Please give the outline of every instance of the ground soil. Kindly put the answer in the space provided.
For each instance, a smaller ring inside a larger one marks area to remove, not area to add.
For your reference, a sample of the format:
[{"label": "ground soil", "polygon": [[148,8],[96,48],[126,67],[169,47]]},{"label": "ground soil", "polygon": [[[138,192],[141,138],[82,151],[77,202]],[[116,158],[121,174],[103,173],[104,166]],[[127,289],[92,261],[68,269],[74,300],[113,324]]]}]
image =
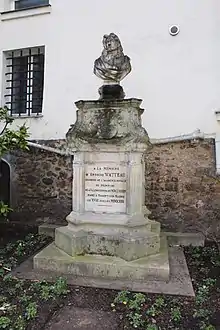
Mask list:
[{"label": "ground soil", "polygon": [[38,230],[36,226],[32,225],[23,224],[7,222],[3,222],[0,218],[0,247],[4,247],[6,244],[10,242],[10,243],[23,238],[30,233],[37,233]]},{"label": "ground soil", "polygon": [[[203,329],[207,330],[220,329],[220,258],[218,249],[214,243],[206,243],[206,247],[197,249],[189,247],[184,250],[196,293],[201,296],[202,302],[196,303],[195,298],[165,296],[152,294],[146,295],[146,301],[141,306],[139,313],[144,321],[144,325],[135,327],[138,329],[159,329],[164,330],[171,329],[192,330]],[[109,327],[102,327],[109,330],[135,329],[132,319],[126,316],[131,312],[135,312],[129,306],[129,300],[127,304],[119,303],[115,303],[115,309],[111,305],[119,292],[111,290],[89,288],[70,286],[69,288],[70,292],[66,296],[45,302],[38,299],[38,313],[37,318],[29,322],[27,329],[32,330],[58,329],[57,324],[59,319],[59,327],[65,329],[71,329],[67,323],[68,314],[69,312],[69,320],[77,310],[87,310],[89,316],[91,312],[100,313],[99,321],[105,323],[105,320],[100,320],[107,315]],[[9,243],[21,240],[29,233],[36,233],[38,229],[32,226],[20,226],[8,224],[0,224],[0,248],[4,248]],[[20,257],[20,262],[50,242],[49,238],[42,242],[42,246],[34,246],[29,248],[26,254]],[[155,313],[149,312],[158,297],[164,298],[164,304],[162,308],[158,308]],[[181,318],[175,321],[172,312],[176,307],[180,308],[181,314]],[[195,312],[199,310],[202,313],[209,311],[208,317],[201,316],[195,317]],[[85,330],[95,329],[82,323],[82,327],[77,328]],[[2,293],[7,283],[2,282],[0,285]],[[64,310],[67,315],[63,321],[60,316]],[[158,328],[151,328],[146,324],[157,325]],[[205,290],[208,286],[208,293],[201,293],[201,290]],[[77,330],[76,326],[71,328]],[[213,280],[215,284],[210,284]],[[99,326],[94,326],[98,330]],[[27,280],[27,288],[29,283]],[[95,322],[98,322],[96,318]]]}]

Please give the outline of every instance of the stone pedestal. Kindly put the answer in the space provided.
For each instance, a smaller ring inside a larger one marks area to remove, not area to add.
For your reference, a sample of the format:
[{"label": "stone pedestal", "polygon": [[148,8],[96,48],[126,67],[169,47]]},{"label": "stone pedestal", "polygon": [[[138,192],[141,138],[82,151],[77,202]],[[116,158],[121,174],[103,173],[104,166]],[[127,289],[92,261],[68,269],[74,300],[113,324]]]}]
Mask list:
[{"label": "stone pedestal", "polygon": [[141,100],[130,99],[126,100],[80,101],[75,104],[78,108],[76,121],[67,134],[67,138],[69,150],[74,156],[73,165],[73,200],[72,211],[67,217],[68,226],[56,229],[54,243],[34,257],[34,268],[55,270],[63,273],[81,276],[102,277],[111,279],[118,278],[137,280],[143,280],[151,277],[168,281],[169,275],[169,266],[166,239],[161,240],[159,223],[149,220],[147,216],[148,211],[144,205],[144,184],[145,180],[144,171],[145,165],[144,161],[145,153],[150,145],[147,133],[141,125],[141,115],[143,111],[140,107]]}]

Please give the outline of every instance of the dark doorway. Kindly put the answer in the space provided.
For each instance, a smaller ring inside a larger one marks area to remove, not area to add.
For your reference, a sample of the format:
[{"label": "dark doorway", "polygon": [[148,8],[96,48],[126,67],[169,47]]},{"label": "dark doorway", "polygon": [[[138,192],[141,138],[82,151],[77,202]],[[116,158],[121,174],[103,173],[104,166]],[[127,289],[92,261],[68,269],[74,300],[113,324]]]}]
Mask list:
[{"label": "dark doorway", "polygon": [[8,164],[3,160],[0,160],[0,201],[3,201],[5,204],[10,205],[10,168]]}]

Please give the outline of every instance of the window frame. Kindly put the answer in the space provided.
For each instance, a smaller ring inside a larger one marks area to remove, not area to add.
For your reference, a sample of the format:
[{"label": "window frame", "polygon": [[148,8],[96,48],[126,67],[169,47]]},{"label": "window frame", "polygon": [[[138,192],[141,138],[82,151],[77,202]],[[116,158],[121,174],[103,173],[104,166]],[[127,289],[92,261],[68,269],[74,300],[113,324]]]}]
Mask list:
[{"label": "window frame", "polygon": [[47,5],[41,5],[28,7],[21,9],[16,9],[15,11],[15,0],[5,0],[5,2],[4,11],[0,13],[0,19],[2,22],[17,19],[23,18],[37,16],[35,15],[40,15],[51,14],[52,11],[51,0],[49,0],[49,4]]},{"label": "window frame", "polygon": [[31,0],[14,0],[14,6],[13,4],[14,8],[14,11],[19,11],[26,10],[34,8],[44,7],[46,6],[50,6],[50,0],[32,0],[36,2],[38,1],[43,3],[34,4],[30,5],[24,5],[22,6],[21,4],[21,7],[17,7],[17,5],[20,5],[18,4],[26,1],[33,1]]},{"label": "window frame", "polygon": [[[10,115],[14,117],[35,117],[42,116],[43,111],[44,91],[45,67],[45,46],[40,46],[38,47],[34,47],[15,50],[5,52],[5,83],[4,104],[8,107]],[[25,80],[25,91],[23,94],[19,94],[21,90],[19,91],[17,96],[15,91],[20,86],[13,86],[14,81],[13,77],[15,73],[19,75],[23,71],[13,72],[16,65],[13,64],[13,58],[18,58],[20,57],[27,57],[27,65],[26,72],[27,76]],[[38,78],[34,77],[34,72],[40,72],[42,73],[40,81],[37,92],[39,92],[39,99],[35,98],[35,103],[39,103],[39,109],[36,110],[33,106],[34,100],[33,101],[34,86],[38,86],[37,81]],[[19,101],[20,103],[20,107],[23,100],[25,104],[25,113],[21,110],[22,108],[19,109]],[[18,112],[13,108],[13,104],[16,103],[16,95],[18,98],[17,102],[18,104]],[[36,57],[34,56],[43,56],[43,61],[41,62],[35,61]],[[36,63],[40,69],[41,64],[42,66],[42,70],[34,70],[34,66]],[[10,77],[10,79],[7,78]]]}]

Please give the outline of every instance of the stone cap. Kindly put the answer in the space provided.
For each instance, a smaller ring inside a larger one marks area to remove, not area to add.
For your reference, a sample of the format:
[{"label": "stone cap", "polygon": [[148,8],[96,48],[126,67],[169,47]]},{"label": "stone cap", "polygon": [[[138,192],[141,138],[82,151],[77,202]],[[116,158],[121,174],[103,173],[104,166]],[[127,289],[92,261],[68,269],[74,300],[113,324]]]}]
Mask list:
[{"label": "stone cap", "polygon": [[107,153],[122,152],[127,152],[140,153],[144,153],[152,147],[150,143],[146,146],[146,143],[143,143],[128,141],[128,143],[121,144],[109,143],[93,143],[95,144],[89,143],[90,142],[86,143],[81,142],[81,144],[78,140],[79,144],[71,144],[69,148],[67,146],[67,151],[68,155],[75,155],[77,151],[78,152],[103,152]]},{"label": "stone cap", "polygon": [[77,108],[78,108],[76,121],[74,125],[72,125],[66,135],[68,147],[71,150],[84,150],[86,149],[82,146],[90,144],[95,148],[99,148],[98,144],[121,146],[130,151],[135,151],[135,146],[141,145],[138,149],[142,148],[142,144],[145,145],[145,151],[149,144],[149,138],[147,132],[142,126],[141,117],[144,110],[140,108],[141,99],[133,98],[129,99],[117,100],[116,99],[108,100],[81,100],[75,103]]},{"label": "stone cap", "polygon": [[134,98],[127,98],[129,99],[117,100],[113,99],[105,100],[80,100],[74,103],[79,110],[84,109],[98,108],[119,107],[123,108],[128,106],[135,107],[135,108],[140,106],[142,102],[142,99]]}]

